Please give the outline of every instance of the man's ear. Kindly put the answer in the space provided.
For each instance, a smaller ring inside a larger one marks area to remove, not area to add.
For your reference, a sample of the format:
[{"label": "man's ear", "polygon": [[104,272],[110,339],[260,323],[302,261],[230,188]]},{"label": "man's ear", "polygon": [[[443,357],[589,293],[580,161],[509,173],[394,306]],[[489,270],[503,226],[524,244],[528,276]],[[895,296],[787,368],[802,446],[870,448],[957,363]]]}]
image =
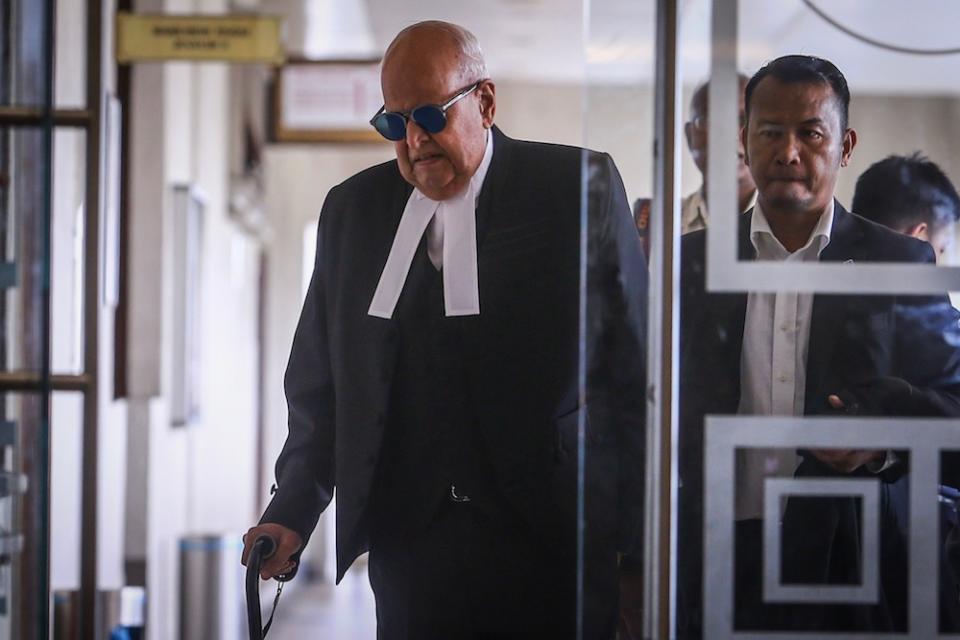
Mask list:
[{"label": "man's ear", "polygon": [[495,90],[495,84],[490,80],[484,80],[478,88],[479,100],[481,114],[484,128],[488,128],[492,127],[494,120],[496,107]]},{"label": "man's ear", "polygon": [[921,222],[906,228],[903,232],[904,234],[925,241],[929,241],[928,226],[927,222]]},{"label": "man's ear", "polygon": [[847,167],[851,158],[853,150],[857,142],[857,134],[855,130],[849,127],[844,134],[842,145],[842,152],[840,164],[841,167]]}]

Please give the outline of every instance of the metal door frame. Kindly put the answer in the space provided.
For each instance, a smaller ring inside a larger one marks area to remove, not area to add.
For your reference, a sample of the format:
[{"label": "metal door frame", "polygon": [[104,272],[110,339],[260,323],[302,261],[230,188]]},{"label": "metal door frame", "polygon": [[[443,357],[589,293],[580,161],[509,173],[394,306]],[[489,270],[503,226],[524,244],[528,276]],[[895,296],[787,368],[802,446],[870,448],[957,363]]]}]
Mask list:
[{"label": "metal door frame", "polygon": [[100,221],[102,129],[103,0],[88,0],[86,7],[86,105],[80,109],[56,109],[53,96],[56,22],[56,0],[43,0],[46,4],[45,28],[41,42],[46,51],[46,77],[43,104],[38,107],[0,106],[0,127],[43,129],[46,190],[42,210],[44,218],[44,262],[49,266],[51,246],[50,233],[52,190],[53,133],[57,128],[78,128],[86,132],[84,220],[84,289],[82,306],[84,355],[82,374],[55,374],[50,371],[50,279],[48,270],[42,285],[43,327],[42,364],[39,372],[0,372],[0,392],[29,392],[42,394],[41,434],[35,446],[47,481],[38,483],[35,490],[40,492],[39,503],[46,506],[41,534],[44,539],[36,570],[42,591],[46,592],[35,620],[22,620],[21,633],[24,638],[47,638],[50,633],[49,507],[50,399],[52,393],[62,391],[80,392],[83,396],[83,408],[80,567],[80,637],[95,638],[97,626],[97,606],[98,434],[98,390],[100,263]]}]

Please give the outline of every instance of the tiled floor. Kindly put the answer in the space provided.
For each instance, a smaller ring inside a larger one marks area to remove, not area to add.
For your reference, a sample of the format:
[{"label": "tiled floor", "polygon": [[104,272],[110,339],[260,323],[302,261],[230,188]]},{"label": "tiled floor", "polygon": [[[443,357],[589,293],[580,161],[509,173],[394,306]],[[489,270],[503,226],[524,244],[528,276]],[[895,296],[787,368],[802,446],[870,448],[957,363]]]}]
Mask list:
[{"label": "tiled floor", "polygon": [[366,573],[366,565],[353,566],[339,585],[334,586],[330,580],[321,580],[284,594],[281,598],[274,624],[269,633],[270,640],[300,640],[304,639],[341,640],[376,640],[376,620],[374,599]]}]

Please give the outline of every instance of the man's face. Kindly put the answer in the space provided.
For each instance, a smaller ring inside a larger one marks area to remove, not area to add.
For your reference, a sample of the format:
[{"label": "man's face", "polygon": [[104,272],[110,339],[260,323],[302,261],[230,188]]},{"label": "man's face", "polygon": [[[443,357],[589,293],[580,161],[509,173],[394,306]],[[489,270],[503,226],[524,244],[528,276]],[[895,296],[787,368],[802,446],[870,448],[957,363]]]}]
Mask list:
[{"label": "man's face", "polygon": [[847,165],[857,138],[853,129],[842,131],[840,105],[828,83],[784,83],[769,75],[759,83],[753,93],[749,121],[743,132],[746,160],[758,189],[758,198],[765,211],[771,213],[808,213],[824,210],[832,200],[840,167]]},{"label": "man's face", "polygon": [[[410,119],[407,123],[406,137],[394,143],[400,172],[407,181],[433,200],[444,200],[464,191],[483,158],[488,127],[492,126],[495,109],[494,83],[485,81],[473,92],[446,110],[447,124],[441,132],[430,134]],[[394,51],[384,65],[381,78],[386,110],[407,112],[423,104],[444,104],[477,78],[463,78],[452,47],[421,36],[418,41],[404,43]]]},{"label": "man's face", "polygon": [[[709,119],[708,112],[708,99],[705,94],[702,99],[695,102],[692,106],[690,121],[685,124],[685,132],[688,148],[695,164],[706,181],[707,173]],[[740,134],[740,130],[745,120],[744,90],[746,82],[741,80],[739,86],[739,124],[737,128],[737,179],[741,189],[751,191],[754,187],[752,177],[744,161],[744,150]]]}]

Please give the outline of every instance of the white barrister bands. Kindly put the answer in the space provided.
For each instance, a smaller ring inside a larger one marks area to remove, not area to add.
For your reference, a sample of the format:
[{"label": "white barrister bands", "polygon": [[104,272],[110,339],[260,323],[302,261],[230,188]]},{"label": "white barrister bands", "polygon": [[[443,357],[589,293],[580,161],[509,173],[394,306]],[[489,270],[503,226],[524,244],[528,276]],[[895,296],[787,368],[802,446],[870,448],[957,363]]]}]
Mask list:
[{"label": "white barrister bands", "polygon": [[383,271],[369,309],[369,315],[385,318],[391,318],[407,276],[420,239],[436,210],[438,203],[424,197],[415,190],[405,208]]},{"label": "white barrister bands", "polygon": [[431,220],[436,215],[438,220],[437,227],[442,245],[442,270],[445,310],[447,316],[479,315],[480,309],[477,257],[476,204],[492,156],[493,146],[492,136],[488,130],[485,152],[481,164],[465,190],[451,198],[440,202],[429,199],[416,189],[410,195],[403,213],[386,262],[368,311],[369,315],[389,319],[393,314],[419,243]]}]

